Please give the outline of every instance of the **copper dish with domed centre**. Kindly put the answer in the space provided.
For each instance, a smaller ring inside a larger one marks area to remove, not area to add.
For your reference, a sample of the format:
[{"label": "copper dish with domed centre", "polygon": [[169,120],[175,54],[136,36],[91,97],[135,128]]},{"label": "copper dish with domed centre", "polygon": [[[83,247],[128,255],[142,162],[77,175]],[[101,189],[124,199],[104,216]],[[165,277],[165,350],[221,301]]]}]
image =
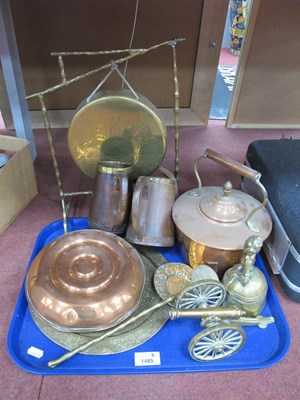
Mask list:
[{"label": "copper dish with domed centre", "polygon": [[32,262],[26,277],[26,296],[29,304],[38,316],[55,328],[61,331],[84,332],[100,331],[113,327],[131,315],[137,308],[142,301],[146,280],[146,273],[143,261],[136,249],[123,239],[111,233],[98,230],[90,229],[70,232],[54,240],[41,251]]}]

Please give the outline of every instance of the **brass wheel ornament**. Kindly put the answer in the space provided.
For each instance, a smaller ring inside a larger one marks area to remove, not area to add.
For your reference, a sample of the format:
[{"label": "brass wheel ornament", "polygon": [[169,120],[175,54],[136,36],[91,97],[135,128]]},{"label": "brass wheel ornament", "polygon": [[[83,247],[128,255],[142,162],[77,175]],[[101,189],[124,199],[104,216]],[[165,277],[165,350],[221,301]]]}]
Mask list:
[{"label": "brass wheel ornament", "polygon": [[222,323],[212,327],[210,327],[202,331],[191,340],[188,347],[191,357],[197,361],[213,361],[226,358],[234,354],[242,348],[245,342],[246,338],[244,330],[237,326]]},{"label": "brass wheel ornament", "polygon": [[217,307],[221,305],[225,299],[226,293],[224,286],[218,281],[212,280],[202,280],[204,281],[199,281],[187,286],[187,287],[182,290],[176,302],[176,308],[183,309],[193,309],[211,307]]}]

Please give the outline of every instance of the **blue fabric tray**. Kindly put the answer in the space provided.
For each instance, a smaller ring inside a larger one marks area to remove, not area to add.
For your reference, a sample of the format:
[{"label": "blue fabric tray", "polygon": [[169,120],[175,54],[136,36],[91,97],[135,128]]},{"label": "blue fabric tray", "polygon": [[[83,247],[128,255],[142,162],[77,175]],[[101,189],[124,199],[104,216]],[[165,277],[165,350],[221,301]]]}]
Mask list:
[{"label": "blue fabric tray", "polygon": [[[278,363],[287,353],[290,343],[290,334],[288,325],[277,298],[260,255],[258,255],[256,264],[265,274],[269,286],[266,305],[262,313],[265,317],[272,315],[275,319],[275,323],[271,324],[264,330],[257,327],[243,327],[246,333],[246,342],[243,348],[234,355],[226,359],[212,362],[198,362],[192,359],[188,352],[188,345],[191,339],[202,329],[197,319],[187,319],[169,320],[163,328],[152,338],[140,346],[128,351],[112,355],[89,355],[77,354],[72,358],[53,369],[47,367],[48,361],[59,357],[67,351],[53,342],[38,329],[33,320],[30,313],[24,291],[24,284],[21,290],[7,337],[7,345],[10,356],[17,365],[28,372],[44,375],[74,375],[119,374],[173,373],[257,369],[268,367]],[[37,238],[29,264],[42,248],[57,237],[63,234],[63,224],[61,220],[52,223],[44,228]],[[135,352],[160,352],[161,365],[155,366],[137,367],[134,363],[134,356]],[[87,218],[75,218],[69,220],[68,231],[87,229]],[[160,249],[168,261],[183,261],[175,247]],[[39,359],[27,354],[27,350],[32,346],[44,351],[44,355]]]}]

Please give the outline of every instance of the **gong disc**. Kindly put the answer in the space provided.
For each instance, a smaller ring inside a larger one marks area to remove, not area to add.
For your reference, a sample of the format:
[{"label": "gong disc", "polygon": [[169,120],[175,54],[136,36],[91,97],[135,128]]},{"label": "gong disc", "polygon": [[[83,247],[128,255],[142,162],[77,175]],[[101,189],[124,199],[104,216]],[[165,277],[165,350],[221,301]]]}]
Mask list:
[{"label": "gong disc", "polygon": [[123,239],[111,233],[98,230],[90,229],[70,232],[56,239],[41,251],[33,261],[26,277],[26,295],[29,304],[41,318],[58,330],[65,330],[77,332],[96,331],[107,329],[119,323],[133,313],[142,300],[146,279],[145,267],[138,251]]},{"label": "gong disc", "polygon": [[160,164],[166,151],[166,128],[154,105],[142,95],[137,94],[137,99],[130,90],[110,90],[96,93],[91,99],[85,100],[80,104],[70,125],[68,133],[68,147],[73,159],[78,167],[87,175],[94,178],[96,174],[97,164],[102,161],[119,161],[134,166],[133,178],[152,174]]}]

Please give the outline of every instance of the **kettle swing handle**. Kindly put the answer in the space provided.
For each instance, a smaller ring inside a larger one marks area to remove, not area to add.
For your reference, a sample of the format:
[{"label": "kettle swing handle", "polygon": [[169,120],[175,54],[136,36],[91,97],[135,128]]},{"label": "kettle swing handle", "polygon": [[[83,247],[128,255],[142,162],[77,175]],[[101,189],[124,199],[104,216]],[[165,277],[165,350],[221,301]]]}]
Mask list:
[{"label": "kettle swing handle", "polygon": [[194,172],[196,176],[198,184],[198,193],[200,192],[202,185],[200,177],[198,171],[198,165],[201,159],[206,158],[210,159],[248,179],[252,181],[259,187],[261,191],[263,196],[263,200],[261,204],[257,207],[252,210],[248,216],[246,223],[249,229],[254,232],[258,232],[257,228],[251,221],[251,219],[255,213],[264,207],[268,201],[268,196],[267,192],[265,188],[260,181],[261,173],[246,166],[235,160],[234,160],[227,156],[216,152],[208,148],[205,150],[204,154],[196,159],[194,165]]}]

